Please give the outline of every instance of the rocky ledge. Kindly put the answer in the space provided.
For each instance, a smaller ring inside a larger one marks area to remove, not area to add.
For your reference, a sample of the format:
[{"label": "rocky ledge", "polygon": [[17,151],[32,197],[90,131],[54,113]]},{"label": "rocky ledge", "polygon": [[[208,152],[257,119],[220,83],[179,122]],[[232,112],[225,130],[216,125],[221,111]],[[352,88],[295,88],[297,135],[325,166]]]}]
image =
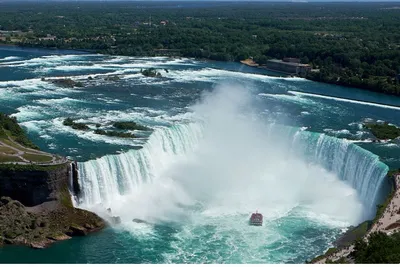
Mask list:
[{"label": "rocky ledge", "polygon": [[96,215],[87,211],[70,207],[66,207],[56,201],[50,201],[34,207],[26,207],[18,201],[13,200],[7,196],[0,199],[0,245],[5,244],[10,244],[25,245],[34,248],[44,248],[57,241],[69,239],[74,236],[84,236],[91,232],[101,230],[105,225],[102,219]]},{"label": "rocky ledge", "polygon": [[[89,233],[101,230],[105,227],[105,222],[97,215],[88,211],[73,207],[69,186],[71,187],[70,175],[73,171],[73,164],[64,164],[55,170],[41,171],[32,171],[29,176],[27,170],[14,170],[6,175],[0,175],[0,184],[7,185],[11,191],[3,191],[3,195],[0,199],[0,245],[12,244],[29,246],[33,248],[44,248],[57,241],[69,239],[74,236],[83,236]],[[25,187],[29,187],[29,191],[32,195],[41,197],[30,198],[24,198],[20,196],[29,194],[27,192],[23,193]],[[16,192],[20,190],[21,194],[13,194],[13,200],[7,192]],[[14,183],[6,183],[10,178]]]}]

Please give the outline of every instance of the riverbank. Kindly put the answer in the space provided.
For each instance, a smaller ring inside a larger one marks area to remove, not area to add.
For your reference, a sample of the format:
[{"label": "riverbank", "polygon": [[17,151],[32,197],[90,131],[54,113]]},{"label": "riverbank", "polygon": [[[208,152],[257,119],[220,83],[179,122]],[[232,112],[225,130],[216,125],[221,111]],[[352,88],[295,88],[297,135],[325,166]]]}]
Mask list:
[{"label": "riverbank", "polygon": [[89,53],[97,53],[96,50],[92,50],[86,49],[88,50],[82,49],[66,49],[54,47],[50,47],[32,46],[26,46],[18,44],[14,44],[0,43],[0,49],[14,50],[23,49],[31,49],[36,51],[40,51],[42,50],[46,52],[55,52],[63,54],[70,53],[88,54]]},{"label": "riverbank", "polygon": [[[319,76],[319,69],[316,73],[312,71],[304,75],[298,75],[293,73],[289,73],[268,68],[264,65],[259,64],[251,59],[246,59],[239,62],[247,66],[265,70],[272,71],[278,73],[283,74],[287,77],[298,77],[306,79],[311,81],[340,86],[345,86],[347,87],[360,89],[383,94],[399,96],[399,94],[395,92],[378,90],[378,88],[373,87],[360,84],[354,84],[345,82],[339,77],[333,80],[331,79],[324,79]],[[353,77],[349,77],[350,80]]]},{"label": "riverbank", "polygon": [[[362,84],[347,82],[339,76],[334,79],[329,79],[323,77],[317,73],[311,73],[304,75],[299,76],[292,73],[288,73],[268,68],[264,65],[260,64],[255,61],[251,59],[239,60],[226,60],[212,59],[204,57],[193,57],[197,60],[213,61],[228,62],[237,62],[243,64],[247,66],[274,72],[280,75],[282,74],[286,77],[299,77],[304,78],[308,80],[322,83],[361,89],[384,94],[391,95],[399,96],[398,91],[382,90],[378,87],[378,80],[377,82],[377,86],[371,86],[371,84]],[[70,51],[74,52],[83,53],[92,53],[115,56],[130,56],[125,54],[119,53],[115,53],[99,49],[77,49],[67,48],[49,47],[38,45],[28,45],[14,44],[0,43],[0,47],[21,48],[42,49],[46,49],[52,51],[56,51],[62,53]],[[184,57],[184,54],[172,56],[170,55],[165,55],[166,57],[173,58],[177,58]],[[146,56],[151,57],[155,54],[150,52],[140,56]],[[347,78],[350,82],[352,78],[358,78],[356,77],[349,77]]]},{"label": "riverbank", "polygon": [[[364,236],[363,238],[367,243],[369,237],[374,233],[378,232],[382,232],[388,235],[399,232],[400,230],[400,173],[396,173],[394,176],[394,192],[389,197],[389,202],[381,214],[379,209],[373,223],[371,227]],[[333,248],[329,249],[325,254],[317,257],[310,262],[316,264],[341,262],[348,263],[352,263],[355,261],[351,258],[351,254],[354,250],[354,243],[341,249],[337,249]]]}]

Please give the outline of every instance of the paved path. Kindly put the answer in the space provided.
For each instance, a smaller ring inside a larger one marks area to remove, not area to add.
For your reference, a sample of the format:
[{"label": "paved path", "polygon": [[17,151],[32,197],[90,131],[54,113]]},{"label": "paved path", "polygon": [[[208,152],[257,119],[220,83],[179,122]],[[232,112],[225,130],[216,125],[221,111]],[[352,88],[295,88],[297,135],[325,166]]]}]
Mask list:
[{"label": "paved path", "polygon": [[[47,165],[45,166],[53,165],[57,165],[62,164],[68,162],[68,159],[63,157],[58,157],[55,155],[45,152],[34,149],[28,148],[21,145],[16,142],[9,137],[8,138],[9,141],[12,142],[13,146],[10,145],[0,141],[0,146],[3,146],[15,151],[15,154],[10,154],[2,152],[0,152],[1,155],[5,155],[14,156],[20,159],[22,161],[4,162],[1,164],[11,164],[28,165],[32,164],[39,165]],[[30,155],[31,154],[42,156],[47,156],[51,158],[52,159],[46,162],[38,162],[30,161],[24,158],[23,156],[27,151]]]}]

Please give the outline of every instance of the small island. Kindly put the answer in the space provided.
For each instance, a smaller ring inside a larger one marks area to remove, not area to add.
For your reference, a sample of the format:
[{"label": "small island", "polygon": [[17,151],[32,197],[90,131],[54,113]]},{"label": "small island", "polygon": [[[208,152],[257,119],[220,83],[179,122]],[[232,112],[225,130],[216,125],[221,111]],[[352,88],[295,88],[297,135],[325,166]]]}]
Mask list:
[{"label": "small island", "polygon": [[371,131],[371,132],[376,138],[381,140],[394,139],[400,136],[400,128],[397,127],[386,122],[382,123],[365,123],[364,126],[365,127]]},{"label": "small island", "polygon": [[[128,132],[123,132],[129,130],[146,131],[150,131],[151,129],[145,126],[140,125],[135,122],[124,121],[122,122],[115,122],[111,124],[114,129],[115,127],[115,130],[104,130],[99,128],[103,125],[96,123],[95,125],[96,129],[94,131],[95,134],[108,136],[112,137],[129,138],[133,138],[137,137],[132,133]],[[76,123],[72,118],[68,117],[63,121],[63,125],[68,126],[72,128],[77,130],[81,130],[85,131],[90,130],[90,128],[87,124],[81,123]]]},{"label": "small island", "polygon": [[112,124],[114,125],[113,126],[118,129],[123,130],[132,130],[149,131],[150,129],[150,128],[140,125],[134,122],[116,122]]},{"label": "small island", "polygon": [[130,138],[135,138],[136,136],[134,134],[128,133],[117,131],[108,131],[97,129],[94,132],[95,134],[104,135],[112,137]]}]

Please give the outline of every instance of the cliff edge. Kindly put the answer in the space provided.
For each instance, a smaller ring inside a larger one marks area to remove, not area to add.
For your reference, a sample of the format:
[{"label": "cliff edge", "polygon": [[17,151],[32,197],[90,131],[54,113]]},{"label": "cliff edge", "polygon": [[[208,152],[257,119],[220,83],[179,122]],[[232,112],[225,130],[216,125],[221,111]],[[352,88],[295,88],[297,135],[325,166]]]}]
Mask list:
[{"label": "cliff edge", "polygon": [[15,119],[0,113],[0,245],[9,244],[27,245],[33,248],[44,248],[57,241],[68,239],[74,236],[82,236],[92,232],[100,230],[105,227],[105,222],[97,215],[88,211],[76,208],[73,205],[70,192],[79,193],[79,187],[76,182],[77,174],[76,165],[65,158],[40,151],[36,146],[29,141]]}]

